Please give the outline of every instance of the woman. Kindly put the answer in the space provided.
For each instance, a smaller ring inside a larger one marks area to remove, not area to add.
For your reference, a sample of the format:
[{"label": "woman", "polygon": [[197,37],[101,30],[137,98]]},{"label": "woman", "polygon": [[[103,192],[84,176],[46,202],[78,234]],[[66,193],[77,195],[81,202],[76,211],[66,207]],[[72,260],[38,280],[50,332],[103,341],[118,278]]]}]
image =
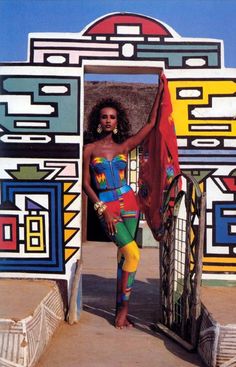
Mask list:
[{"label": "woman", "polygon": [[148,121],[135,135],[129,137],[130,125],[126,113],[120,104],[116,101],[112,99],[104,99],[95,105],[90,114],[89,119],[89,131],[92,142],[84,146],[83,169],[83,188],[88,197],[94,205],[94,208],[106,233],[118,248],[117,297],[115,327],[120,329],[133,325],[127,318],[129,300],[139,260],[139,250],[135,240],[135,236],[139,219],[139,210],[134,192],[126,182],[126,172],[128,153],[142,142],[151,131],[155,125],[157,117],[159,102],[163,86],[162,82],[160,77],[160,83]]}]

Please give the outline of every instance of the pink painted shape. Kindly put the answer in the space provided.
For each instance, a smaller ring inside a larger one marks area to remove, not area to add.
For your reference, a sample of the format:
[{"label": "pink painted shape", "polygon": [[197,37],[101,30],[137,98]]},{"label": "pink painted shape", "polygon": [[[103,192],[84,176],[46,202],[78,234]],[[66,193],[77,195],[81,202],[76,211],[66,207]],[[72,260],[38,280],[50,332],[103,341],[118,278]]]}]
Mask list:
[{"label": "pink painted shape", "polygon": [[114,57],[119,57],[119,52],[117,51],[100,51],[95,49],[91,50],[65,50],[55,49],[51,50],[47,49],[48,50],[41,50],[36,52],[35,50],[34,55],[34,62],[44,63],[44,53],[46,53],[48,58],[49,57],[55,55],[62,55],[64,56],[65,54],[69,55],[69,62],[75,64],[79,63],[79,58],[82,56],[103,57],[113,58]]},{"label": "pink painted shape", "polygon": [[48,167],[59,167],[63,169],[56,175],[59,177],[77,177],[76,172],[76,163],[71,162],[71,163],[64,162],[66,163],[60,162],[46,162],[45,166]]},{"label": "pink painted shape", "polygon": [[68,177],[76,177],[76,171],[75,164],[73,163],[69,163],[71,164],[67,164],[67,165],[58,175],[60,178],[61,176]]},{"label": "pink painted shape", "polygon": [[39,63],[43,63],[44,61],[44,52],[40,50],[34,50],[33,56],[33,60],[36,64],[37,62]]},{"label": "pink painted shape", "polygon": [[114,43],[109,43],[111,44],[105,43],[107,44],[97,42],[97,43],[92,42],[94,43],[85,42],[87,43],[77,42],[48,42],[46,41],[42,42],[36,41],[38,42],[34,42],[34,47],[39,47],[43,48],[47,47],[53,47],[58,49],[61,47],[67,47],[69,50],[71,47],[76,48],[74,47],[83,48],[98,48],[100,47],[110,49],[118,49],[119,45]]}]

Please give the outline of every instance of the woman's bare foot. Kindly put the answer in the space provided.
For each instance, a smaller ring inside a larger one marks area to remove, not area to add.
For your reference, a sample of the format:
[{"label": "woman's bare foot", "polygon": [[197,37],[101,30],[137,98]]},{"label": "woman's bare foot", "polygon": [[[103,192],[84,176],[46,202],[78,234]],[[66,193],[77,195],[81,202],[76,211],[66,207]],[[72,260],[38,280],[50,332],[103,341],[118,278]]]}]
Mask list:
[{"label": "woman's bare foot", "polygon": [[122,307],[118,312],[115,319],[115,327],[119,329],[124,329],[122,328],[126,327],[127,314],[127,310],[126,309]]},{"label": "woman's bare foot", "polygon": [[134,327],[134,324],[127,316],[126,321],[126,327]]},{"label": "woman's bare foot", "polygon": [[134,325],[128,318],[127,316],[128,312],[128,307],[124,306],[122,306],[117,313],[115,320],[115,327],[119,329],[123,329],[125,327],[133,327]]}]

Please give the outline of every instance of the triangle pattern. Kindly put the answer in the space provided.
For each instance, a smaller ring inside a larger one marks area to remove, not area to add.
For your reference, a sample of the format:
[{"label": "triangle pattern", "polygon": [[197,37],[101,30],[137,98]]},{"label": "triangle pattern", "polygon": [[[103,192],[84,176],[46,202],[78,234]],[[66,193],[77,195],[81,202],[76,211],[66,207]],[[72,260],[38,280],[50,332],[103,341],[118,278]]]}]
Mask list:
[{"label": "triangle pattern", "polygon": [[67,243],[77,232],[78,234],[79,229],[75,228],[77,229],[64,229],[64,241]]},{"label": "triangle pattern", "polygon": [[76,215],[80,212],[78,211],[73,212],[75,211],[71,212],[64,212],[64,224],[66,225],[76,217]]},{"label": "triangle pattern", "polygon": [[65,261],[68,261],[73,255],[74,257],[74,254],[80,249],[78,248],[65,248]]},{"label": "triangle pattern", "polygon": [[78,196],[78,194],[65,194],[64,197],[64,208],[65,208],[75,200]]},{"label": "triangle pattern", "polygon": [[75,184],[75,182],[64,182],[63,186],[63,190],[64,192],[68,192]]},{"label": "triangle pattern", "polygon": [[25,209],[30,211],[31,210],[39,211],[41,210],[45,210],[43,211],[47,210],[46,208],[34,201],[33,200],[26,197],[25,200]]}]

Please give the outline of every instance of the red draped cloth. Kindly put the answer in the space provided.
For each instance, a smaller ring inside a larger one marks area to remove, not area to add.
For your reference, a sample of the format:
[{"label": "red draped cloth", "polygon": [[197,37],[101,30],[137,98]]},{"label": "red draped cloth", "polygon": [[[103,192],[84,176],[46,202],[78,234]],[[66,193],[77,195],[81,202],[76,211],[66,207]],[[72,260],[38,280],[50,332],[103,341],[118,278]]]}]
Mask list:
[{"label": "red draped cloth", "polygon": [[160,77],[163,82],[163,89],[159,104],[157,122],[155,127],[143,143],[142,148],[142,152],[140,160],[139,183],[139,187],[138,198],[140,209],[145,215],[145,218],[156,240],[160,239],[162,234],[161,211],[164,193],[167,189],[173,178],[180,173],[178,158],[177,138],[176,138],[174,122],[172,118],[172,108],[167,79],[163,73]]}]

